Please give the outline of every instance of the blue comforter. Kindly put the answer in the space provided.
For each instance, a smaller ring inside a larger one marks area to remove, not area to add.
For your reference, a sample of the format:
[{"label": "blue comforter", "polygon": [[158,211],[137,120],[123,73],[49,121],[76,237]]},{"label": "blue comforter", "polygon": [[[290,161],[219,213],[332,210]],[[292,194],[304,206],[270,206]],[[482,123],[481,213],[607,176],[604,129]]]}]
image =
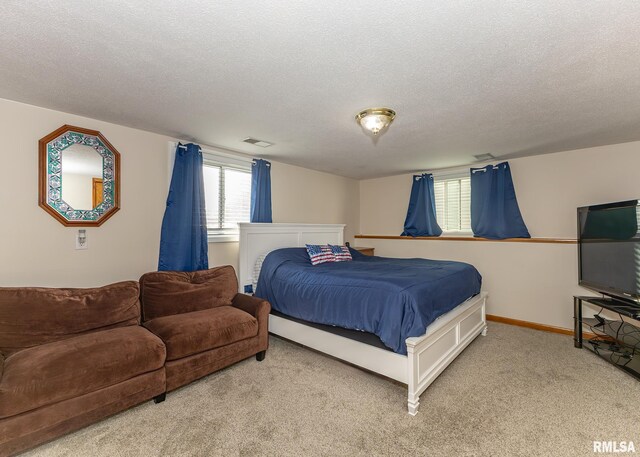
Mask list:
[{"label": "blue comforter", "polygon": [[274,309],[290,316],[312,322],[365,331],[377,335],[384,344],[397,353],[407,354],[405,338],[424,335],[427,326],[440,316],[479,292],[481,287],[481,274],[471,265],[461,262],[420,259],[402,259],[365,256],[351,249],[354,261],[326,263],[312,266],[305,248],[285,248],[271,252],[265,259],[262,266],[255,295],[269,301]]}]

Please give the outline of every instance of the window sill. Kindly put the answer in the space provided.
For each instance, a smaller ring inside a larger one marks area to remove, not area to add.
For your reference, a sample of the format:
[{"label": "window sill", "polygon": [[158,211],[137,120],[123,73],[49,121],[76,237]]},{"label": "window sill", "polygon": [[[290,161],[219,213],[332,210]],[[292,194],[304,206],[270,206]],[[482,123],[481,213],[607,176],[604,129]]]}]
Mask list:
[{"label": "window sill", "polygon": [[473,232],[469,231],[458,231],[453,230],[449,231],[443,231],[441,235],[441,237],[470,237],[470,238],[474,237]]},{"label": "window sill", "polygon": [[208,238],[208,243],[222,243],[235,242],[239,242],[239,236],[240,235],[237,234],[233,235],[209,235]]}]

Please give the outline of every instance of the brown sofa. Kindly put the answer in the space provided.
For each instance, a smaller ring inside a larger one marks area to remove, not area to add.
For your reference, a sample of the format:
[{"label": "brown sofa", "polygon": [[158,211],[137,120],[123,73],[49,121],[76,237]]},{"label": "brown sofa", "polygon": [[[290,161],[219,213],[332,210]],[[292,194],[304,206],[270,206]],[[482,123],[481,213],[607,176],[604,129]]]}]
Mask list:
[{"label": "brown sofa", "polygon": [[268,345],[268,319],[270,304],[266,301],[238,293],[238,284],[233,266],[225,266],[193,272],[154,272],[143,275],[140,279],[143,325],[161,339],[167,347],[166,374],[167,391],[171,391],[192,381],[254,355],[259,362],[264,358]]},{"label": "brown sofa", "polygon": [[[264,358],[268,345],[267,325],[270,306],[266,301],[237,293],[237,279],[231,265],[193,273],[159,272],[145,274],[139,282],[129,281],[92,289],[0,288],[0,457],[18,453],[153,398],[158,402],[163,400],[166,392],[253,355],[260,361]],[[144,303],[144,327],[140,326],[141,315],[140,296]]]},{"label": "brown sofa", "polygon": [[165,346],[160,339],[139,325],[140,319],[139,287],[137,282],[129,281],[92,289],[0,288],[0,455],[11,455],[77,429],[164,393],[166,385],[164,364],[166,355]]}]

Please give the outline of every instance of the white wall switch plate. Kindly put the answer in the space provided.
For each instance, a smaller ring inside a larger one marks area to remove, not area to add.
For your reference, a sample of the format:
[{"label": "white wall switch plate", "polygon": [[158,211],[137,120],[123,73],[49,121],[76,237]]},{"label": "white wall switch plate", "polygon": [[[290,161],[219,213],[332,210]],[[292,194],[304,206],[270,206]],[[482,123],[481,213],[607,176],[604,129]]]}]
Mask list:
[{"label": "white wall switch plate", "polygon": [[85,229],[79,229],[76,235],[76,250],[84,250],[88,249],[87,238],[87,234]]}]

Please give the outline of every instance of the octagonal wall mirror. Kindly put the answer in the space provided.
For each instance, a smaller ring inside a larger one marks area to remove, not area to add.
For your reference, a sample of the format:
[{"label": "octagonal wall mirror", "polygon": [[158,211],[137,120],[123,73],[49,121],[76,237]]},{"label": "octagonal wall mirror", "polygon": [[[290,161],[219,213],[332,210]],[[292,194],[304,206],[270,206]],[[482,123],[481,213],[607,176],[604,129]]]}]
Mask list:
[{"label": "octagonal wall mirror", "polygon": [[99,131],[65,125],[39,140],[39,205],[65,226],[99,226],[120,209],[120,154]]}]

